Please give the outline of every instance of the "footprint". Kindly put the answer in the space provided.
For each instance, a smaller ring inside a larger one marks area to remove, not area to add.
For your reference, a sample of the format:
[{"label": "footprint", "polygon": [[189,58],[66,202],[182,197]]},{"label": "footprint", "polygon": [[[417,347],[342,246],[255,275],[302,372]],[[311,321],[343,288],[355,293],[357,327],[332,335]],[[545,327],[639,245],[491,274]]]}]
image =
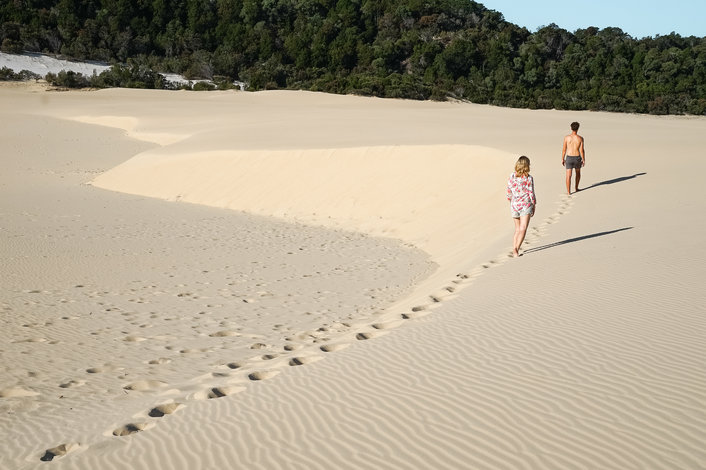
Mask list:
[{"label": "footprint", "polygon": [[105,366],[107,367],[94,367],[86,369],[86,372],[90,374],[95,374],[109,372],[118,371],[124,369],[120,367],[109,366]]},{"label": "footprint", "polygon": [[52,461],[55,457],[59,457],[63,456],[79,447],[79,443],[68,443],[66,444],[62,444],[56,447],[46,450],[44,455],[39,459],[42,461]]},{"label": "footprint", "polygon": [[377,323],[370,325],[377,330],[384,330],[391,329],[395,328],[399,326],[403,323],[401,320],[396,320],[398,321],[394,321],[383,323]]},{"label": "footprint", "polygon": [[111,433],[115,436],[120,436],[118,437],[126,436],[140,432],[148,429],[154,426],[154,423],[148,423],[144,422],[142,423],[130,423],[116,429]]},{"label": "footprint", "polygon": [[208,394],[208,398],[220,398],[225,397],[239,393],[246,389],[243,387],[235,387],[224,386],[220,387],[212,387]]},{"label": "footprint", "polygon": [[145,341],[148,339],[143,337],[138,336],[134,336],[130,335],[131,336],[126,336],[123,340],[123,341],[128,342],[140,342]]},{"label": "footprint", "polygon": [[279,371],[259,371],[248,374],[248,378],[251,380],[254,381],[266,380],[271,378],[279,374]]},{"label": "footprint", "polygon": [[234,386],[221,386],[217,387],[213,387],[198,393],[194,395],[194,399],[198,400],[211,399],[219,398],[231,395],[244,391],[246,387]]},{"label": "footprint", "polygon": [[329,344],[320,346],[320,350],[324,352],[336,352],[344,349],[350,346],[350,344],[346,343],[340,343],[336,344]]},{"label": "footprint", "polygon": [[297,357],[293,358],[289,361],[289,365],[292,366],[296,366],[310,364],[318,361],[322,359],[322,357],[318,356],[308,356],[304,357]]},{"label": "footprint", "polygon": [[69,382],[63,383],[58,386],[61,388],[71,388],[78,387],[82,386],[86,384],[86,380],[70,380]]},{"label": "footprint", "polygon": [[148,361],[148,364],[153,365],[157,365],[166,364],[171,362],[171,359],[165,358],[157,358],[159,359],[155,359]]},{"label": "footprint", "polygon": [[440,291],[430,295],[430,298],[433,302],[438,303],[451,298],[456,297],[456,294],[452,293],[456,290],[452,287],[446,287]]},{"label": "footprint", "polygon": [[184,405],[180,403],[172,402],[174,403],[168,403],[156,406],[149,411],[148,414],[151,417],[156,417],[154,418],[162,417],[165,415],[172,414],[178,410],[184,407]]},{"label": "footprint", "polygon": [[46,338],[38,337],[31,337],[33,338],[29,338],[22,340],[14,341],[11,343],[27,343],[46,342]]},{"label": "footprint", "polygon": [[458,274],[456,278],[451,281],[454,284],[458,286],[461,285],[467,284],[471,282],[475,276],[472,276],[468,274]]},{"label": "footprint", "polygon": [[188,349],[183,349],[179,351],[182,354],[190,354],[205,353],[212,352],[214,348],[186,348]]},{"label": "footprint", "polygon": [[363,332],[359,333],[356,335],[356,339],[361,340],[367,340],[379,337],[384,335],[388,333],[387,332],[377,330],[379,331]]},{"label": "footprint", "polygon": [[227,337],[238,336],[241,334],[237,332],[230,330],[223,330],[211,334],[208,336],[213,337]]},{"label": "footprint", "polygon": [[420,311],[416,312],[406,313],[401,314],[401,317],[406,320],[422,318],[423,317],[429,315],[429,312],[425,311]]},{"label": "footprint", "polygon": [[141,381],[137,381],[126,385],[122,388],[126,390],[139,391],[148,391],[163,387],[167,385],[167,383],[156,380],[143,380]]}]

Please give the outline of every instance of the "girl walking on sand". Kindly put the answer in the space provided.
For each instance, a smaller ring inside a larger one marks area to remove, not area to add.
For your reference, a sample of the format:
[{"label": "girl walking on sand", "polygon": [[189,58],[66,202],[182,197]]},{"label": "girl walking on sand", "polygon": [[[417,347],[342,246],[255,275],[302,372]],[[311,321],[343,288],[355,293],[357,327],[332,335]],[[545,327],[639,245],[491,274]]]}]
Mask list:
[{"label": "girl walking on sand", "polygon": [[520,247],[524,241],[530,218],[534,215],[535,208],[537,204],[534,188],[533,178],[530,174],[530,162],[529,158],[525,156],[521,156],[515,164],[515,172],[510,175],[507,186],[507,199],[510,201],[511,211],[515,226],[515,230],[513,242],[513,257],[518,257]]}]

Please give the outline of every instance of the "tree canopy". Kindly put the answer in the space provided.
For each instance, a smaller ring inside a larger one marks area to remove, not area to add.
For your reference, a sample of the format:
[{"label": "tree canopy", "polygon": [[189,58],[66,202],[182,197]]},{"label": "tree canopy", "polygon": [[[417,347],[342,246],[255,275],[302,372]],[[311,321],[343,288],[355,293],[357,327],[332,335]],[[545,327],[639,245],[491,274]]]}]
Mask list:
[{"label": "tree canopy", "polygon": [[[673,34],[636,40],[617,28],[588,28],[570,32],[552,24],[532,32],[504,20],[502,14],[470,0],[31,0],[9,0],[0,4],[0,48],[6,52],[32,51],[59,54],[70,58],[99,60],[124,65],[130,69],[180,73],[191,79],[243,80],[251,90],[285,88],[417,99],[461,99],[479,103],[528,108],[585,109],[660,114],[706,114],[706,39]],[[160,80],[150,76],[130,83],[158,85]]]}]

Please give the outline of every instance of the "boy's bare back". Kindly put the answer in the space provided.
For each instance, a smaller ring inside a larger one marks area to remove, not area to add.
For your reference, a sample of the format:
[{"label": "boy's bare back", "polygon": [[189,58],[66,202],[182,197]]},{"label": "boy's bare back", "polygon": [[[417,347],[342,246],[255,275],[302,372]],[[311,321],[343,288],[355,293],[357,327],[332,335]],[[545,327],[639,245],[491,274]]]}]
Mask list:
[{"label": "boy's bare back", "polygon": [[565,137],[564,140],[564,145],[565,149],[564,156],[582,156],[581,153],[583,141],[583,137],[573,132]]}]

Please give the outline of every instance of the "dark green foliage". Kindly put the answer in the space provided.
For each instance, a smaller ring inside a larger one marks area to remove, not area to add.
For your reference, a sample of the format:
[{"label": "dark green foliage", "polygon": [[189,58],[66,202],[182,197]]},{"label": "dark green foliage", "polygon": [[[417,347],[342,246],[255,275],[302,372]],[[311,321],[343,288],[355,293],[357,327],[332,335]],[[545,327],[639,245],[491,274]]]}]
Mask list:
[{"label": "dark green foliage", "polygon": [[20,81],[37,80],[43,78],[37,74],[27,70],[21,70],[20,72],[16,73],[12,70],[6,67],[2,67],[0,70],[0,81]]},{"label": "dark green foliage", "polygon": [[134,63],[128,66],[114,65],[109,69],[103,72],[99,75],[93,77],[90,85],[99,88],[110,87],[161,89],[166,87],[164,76],[152,71],[149,67]]},{"label": "dark green foliage", "polygon": [[71,88],[85,88],[89,87],[98,88],[116,87],[131,88],[140,88],[159,89],[170,88],[162,75],[154,72],[147,67],[133,64],[129,66],[115,65],[98,75],[94,74],[88,78],[82,74],[71,71],[62,71],[57,74],[49,73],[45,78],[51,85],[60,87]]},{"label": "dark green foliage", "polygon": [[[537,109],[598,110],[662,114],[706,113],[706,38],[684,37],[674,34],[636,40],[617,28],[585,28],[572,33],[552,24],[533,33],[503,20],[502,15],[470,0],[14,0],[0,3],[0,50],[12,53],[24,51],[58,53],[75,58],[129,64],[89,78],[66,74],[54,78],[68,87],[88,81],[93,86],[165,87],[164,79],[150,70],[180,73],[190,80],[213,79],[219,89],[232,87],[232,80],[246,81],[250,90],[286,88],[414,99],[461,99],[481,103]],[[211,88],[200,83],[195,88]]]},{"label": "dark green foliage", "polygon": [[69,88],[85,88],[90,86],[90,80],[82,74],[71,71],[65,71],[61,70],[58,74],[50,73],[45,77],[48,82],[54,86]]},{"label": "dark green foliage", "polygon": [[203,81],[195,83],[192,87],[192,90],[197,91],[208,91],[215,90],[216,86],[215,85],[208,82],[201,82]]}]

